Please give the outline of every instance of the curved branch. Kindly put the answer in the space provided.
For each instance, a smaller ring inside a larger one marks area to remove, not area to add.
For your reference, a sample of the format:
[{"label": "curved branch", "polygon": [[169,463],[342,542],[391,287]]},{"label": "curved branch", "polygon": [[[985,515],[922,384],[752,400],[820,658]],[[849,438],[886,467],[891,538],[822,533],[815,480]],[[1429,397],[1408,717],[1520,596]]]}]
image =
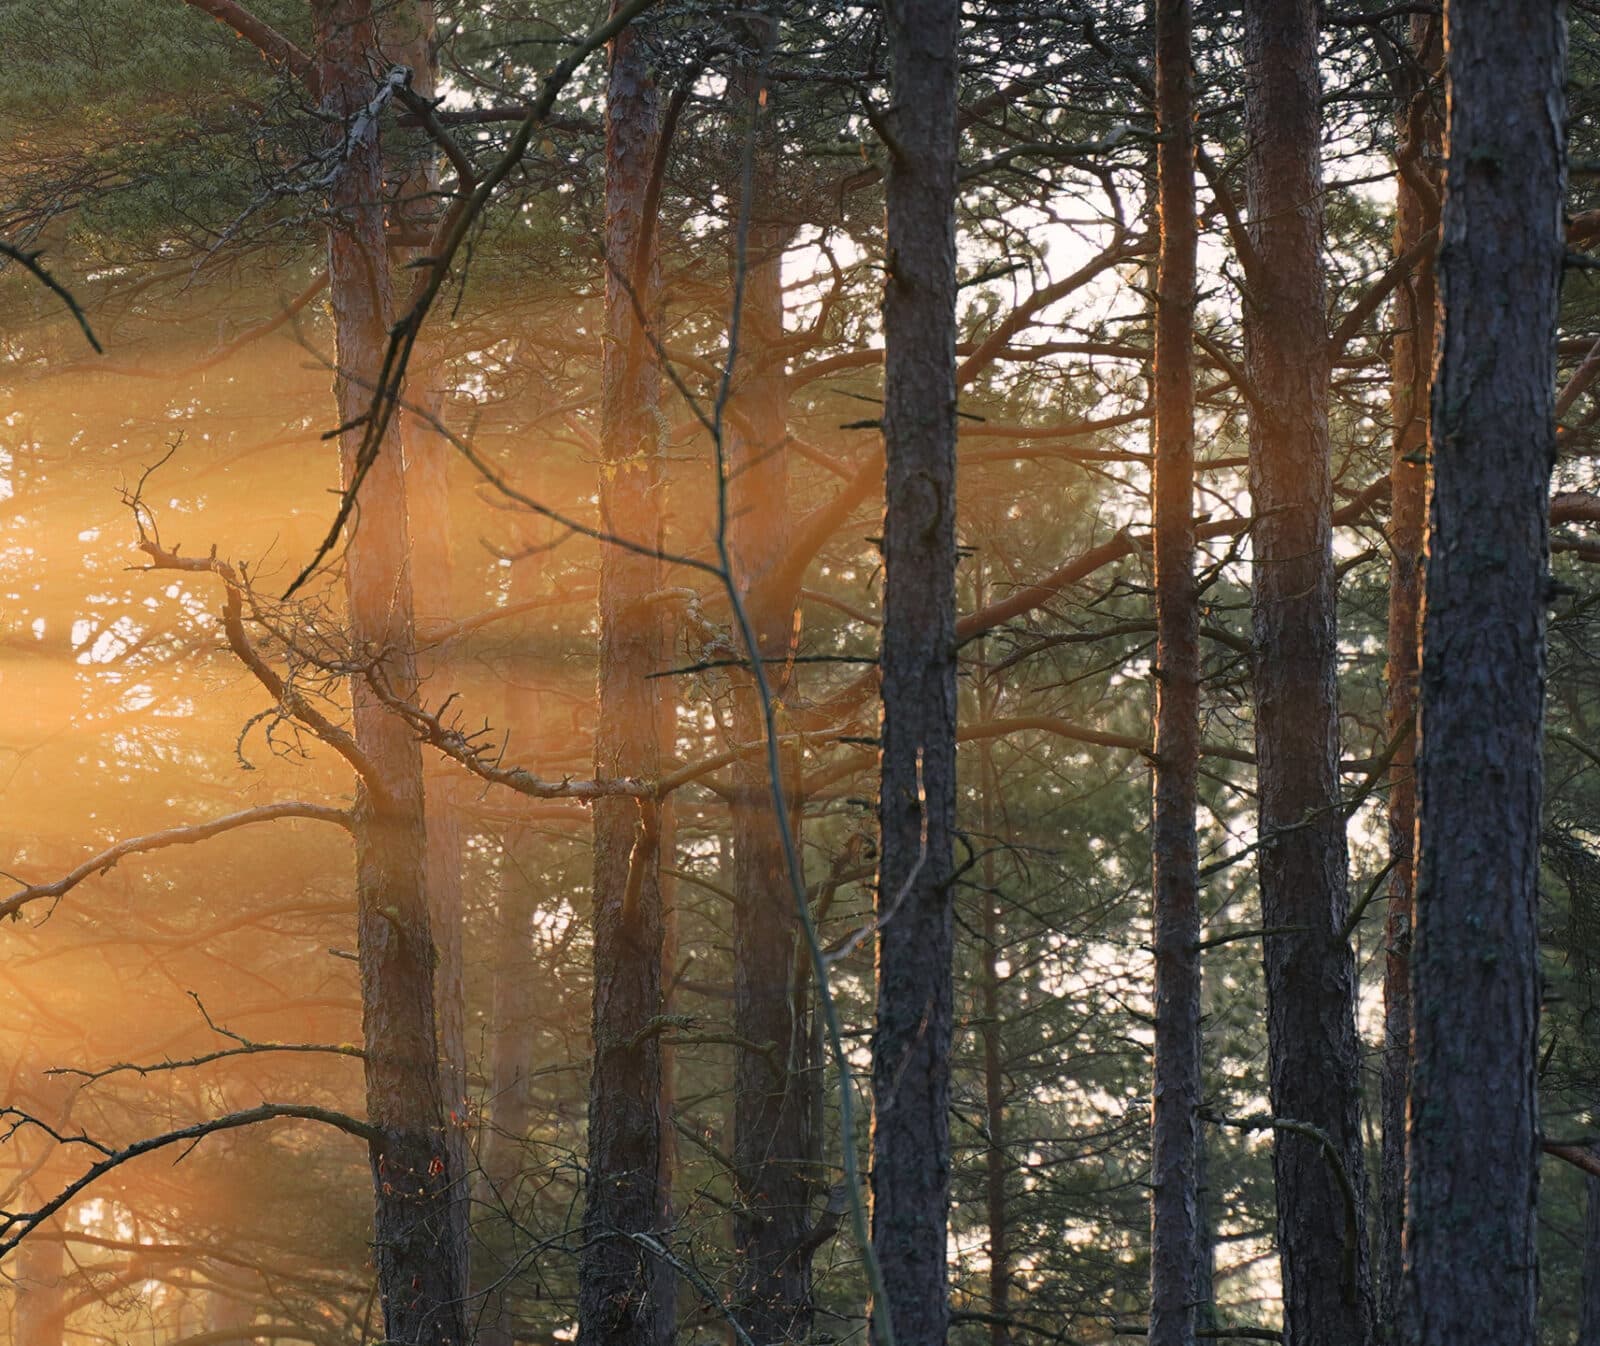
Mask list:
[{"label": "curved branch", "polygon": [[8,257],[17,262],[63,302],[77,322],[87,340],[97,354],[104,354],[103,349],[92,329],[85,314],[72,293],[45,270],[38,260],[39,253],[30,253],[9,243],[0,241],[0,256]]},{"label": "curved branch", "polygon": [[111,1152],[35,1210],[24,1212],[0,1212],[0,1259],[15,1249],[31,1230],[71,1203],[79,1194],[110,1171],[134,1159],[175,1144],[198,1141],[208,1135],[280,1118],[316,1121],[343,1131],[373,1146],[381,1144],[381,1132],[368,1123],[339,1112],[310,1105],[288,1104],[265,1104],[157,1135]]},{"label": "curved branch", "polygon": [[383,797],[388,784],[355,742],[355,738],[316,709],[266,661],[249,637],[243,623],[243,601],[249,595],[253,614],[259,617],[255,594],[233,566],[217,557],[214,549],[206,558],[186,558],[178,555],[175,547],[169,550],[145,532],[137,490],[130,500],[141,530],[140,550],[152,558],[151,568],[213,573],[225,583],[223,626],[229,648],[280,706],[286,715],[297,720],[348,762],[371,796]]},{"label": "curved branch", "polygon": [[347,830],[351,828],[351,817],[347,811],[329,806],[299,801],[285,801],[247,809],[206,822],[177,827],[124,840],[90,858],[61,878],[50,883],[25,886],[0,902],[0,917],[18,918],[22,908],[36,901],[59,898],[89,877],[108,871],[129,855],[144,853],[175,846],[195,844],[244,826],[290,818],[302,818],[333,823]]}]

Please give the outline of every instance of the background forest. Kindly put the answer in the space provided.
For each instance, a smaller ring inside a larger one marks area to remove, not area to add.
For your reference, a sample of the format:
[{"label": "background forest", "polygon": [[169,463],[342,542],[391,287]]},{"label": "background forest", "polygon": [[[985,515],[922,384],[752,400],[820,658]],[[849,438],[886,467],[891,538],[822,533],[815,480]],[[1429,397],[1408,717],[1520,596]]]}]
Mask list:
[{"label": "background forest", "polygon": [[[1304,1236],[1362,1283],[1348,1326],[1307,1307],[1295,1343],[1396,1341],[1411,836],[1415,628],[1445,90],[1438,4],[1193,2],[1193,206],[1159,209],[1158,153],[1175,143],[1153,7],[1072,0],[970,0],[959,6],[954,266],[955,608],[886,619],[884,548],[921,545],[889,513],[935,487],[895,467],[893,436],[944,404],[885,385],[886,329],[943,337],[893,297],[926,250],[885,236],[925,132],[904,53],[957,14],[941,3],[586,4],[557,0],[0,0],[0,478],[0,997],[0,1253],[13,1346],[481,1340],[484,1344],[865,1341],[880,1266],[862,1250],[875,1101],[902,1087],[910,1169],[937,1175],[947,1087],[949,1340],[1002,1346],[1152,1337],[1153,851],[1159,658],[1153,519],[1159,243],[1194,220],[1195,852],[1202,1054],[1192,1333],[1283,1341],[1282,1246]],[[1573,2],[1568,37],[1568,160],[1538,918],[1539,1341],[1600,1344],[1600,1167],[1587,1151],[1600,1117],[1600,605],[1596,425],[1600,7]],[[1260,714],[1261,669],[1303,654],[1251,621],[1264,545],[1264,488],[1320,508],[1337,721],[1327,805],[1273,832],[1256,762],[1316,750],[1317,713]],[[1283,1059],[1348,1113],[1348,1135],[1276,1129],[1268,999],[1304,993],[1345,1026]],[[1318,967],[1272,962],[1273,940],[1305,930],[1262,896],[1262,868],[1316,853],[1337,946]],[[942,693],[912,676],[939,640],[954,650],[951,760],[880,731],[879,681],[936,718]],[[953,947],[947,1049],[935,998],[886,1014],[880,984],[943,955],[919,904],[936,888]],[[1272,198],[1311,182],[1314,269],[1270,300]],[[1322,359],[1326,414],[1272,482],[1252,460],[1268,422],[1291,441]],[[1311,154],[1270,110],[1274,71],[1309,90]],[[1296,15],[1310,70],[1281,64]],[[81,312],[18,263],[34,256]]]}]

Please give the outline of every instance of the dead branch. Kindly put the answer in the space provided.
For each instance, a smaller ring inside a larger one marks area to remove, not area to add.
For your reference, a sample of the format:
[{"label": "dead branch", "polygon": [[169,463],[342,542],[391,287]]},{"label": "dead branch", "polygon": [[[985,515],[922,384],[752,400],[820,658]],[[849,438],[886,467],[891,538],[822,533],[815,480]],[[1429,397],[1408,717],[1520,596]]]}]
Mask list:
[{"label": "dead branch", "polygon": [[[375,1146],[381,1144],[382,1134],[368,1123],[332,1110],[310,1105],[268,1103],[142,1139],[115,1151],[82,1138],[105,1156],[38,1208],[23,1212],[0,1211],[0,1258],[13,1251],[34,1228],[71,1203],[83,1191],[111,1171],[136,1158],[178,1144],[197,1141],[209,1135],[281,1118],[315,1121],[335,1128]],[[30,1118],[23,1118],[23,1123],[37,1124]]]},{"label": "dead branch", "polygon": [[205,822],[176,827],[121,841],[90,858],[64,876],[52,882],[25,886],[0,902],[0,917],[17,918],[24,907],[34,902],[60,898],[91,876],[107,872],[128,856],[183,845],[192,845],[245,826],[291,818],[302,818],[332,823],[349,831],[352,819],[347,811],[329,806],[300,801],[284,801],[247,809]]}]

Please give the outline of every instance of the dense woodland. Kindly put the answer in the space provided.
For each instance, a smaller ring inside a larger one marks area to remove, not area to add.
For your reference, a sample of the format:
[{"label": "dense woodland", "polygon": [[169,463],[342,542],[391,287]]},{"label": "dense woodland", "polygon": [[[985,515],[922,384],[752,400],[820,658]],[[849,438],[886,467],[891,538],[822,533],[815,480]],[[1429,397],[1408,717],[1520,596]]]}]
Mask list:
[{"label": "dense woodland", "polygon": [[1600,4],[1551,0],[832,0],[0,0],[0,1006],[0,1259],[12,1346],[346,1344],[1064,1346],[1244,1339],[1316,1346],[1600,1343]]}]

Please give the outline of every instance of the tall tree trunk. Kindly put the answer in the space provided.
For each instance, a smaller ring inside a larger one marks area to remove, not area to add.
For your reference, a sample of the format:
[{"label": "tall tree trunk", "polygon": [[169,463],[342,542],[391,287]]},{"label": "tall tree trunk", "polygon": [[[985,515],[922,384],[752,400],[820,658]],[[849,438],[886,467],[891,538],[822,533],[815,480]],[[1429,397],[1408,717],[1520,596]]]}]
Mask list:
[{"label": "tall tree trunk", "polygon": [[1449,84],[1442,242],[1438,262],[1439,328],[1432,406],[1432,454],[1419,705],[1417,890],[1412,975],[1414,1021],[1405,1276],[1405,1323],[1416,1346],[1534,1339],[1536,1293],[1535,1212],[1539,1148],[1536,1072],[1539,979],[1537,915],[1548,567],[1548,495],[1554,451],[1555,339],[1564,238],[1566,6],[1558,0],[1533,0],[1510,9],[1487,0],[1449,0],[1444,42]]},{"label": "tall tree trunk", "polygon": [[[735,1072],[733,1151],[738,1190],[732,1225],[738,1266],[733,1315],[755,1346],[809,1340],[813,1309],[809,1214],[816,1176],[809,1163],[812,1073],[806,1070],[810,1034],[804,984],[794,985],[799,924],[765,756],[737,762],[732,806],[734,994]],[[788,231],[771,219],[771,179],[780,169],[762,65],[776,35],[771,20],[743,20],[736,36],[749,48],[730,79],[730,118],[738,135],[753,134],[752,217],[746,238],[735,241],[733,264],[745,266],[740,341],[729,408],[728,473],[730,554],[774,698],[793,696],[793,669],[783,665],[792,645],[795,588],[776,591],[764,583],[788,544],[787,384],[781,351],[784,328],[782,261]],[[734,724],[739,741],[759,741],[766,728],[754,676],[738,675],[735,684]]]},{"label": "tall tree trunk", "polygon": [[1197,246],[1193,157],[1192,13],[1190,0],[1158,0],[1155,10],[1157,114],[1157,199],[1160,229],[1154,335],[1154,470],[1152,490],[1157,655],[1152,835],[1152,868],[1155,1020],[1151,1130],[1151,1271],[1149,1337],[1152,1346],[1193,1346],[1199,1250],[1197,1191],[1201,1077],[1200,932],[1196,827],[1199,744],[1199,617],[1195,574],[1193,326]]},{"label": "tall tree trunk", "polygon": [[[479,1247],[491,1250],[478,1279],[489,1286],[478,1323],[479,1346],[512,1346],[517,1322],[515,1303],[522,1267],[516,1256],[517,1213],[529,1131],[534,1121],[531,1037],[540,991],[532,961],[538,898],[521,863],[528,842],[517,828],[505,836],[506,860],[501,869],[495,904],[489,1052],[489,1120],[480,1149],[485,1193]],[[535,736],[541,720],[540,662],[534,655],[535,629],[531,626],[518,636],[517,652],[509,659],[506,674],[506,722],[513,736],[507,755],[512,760],[533,760]],[[544,581],[542,556],[523,557],[513,568],[508,598],[511,605],[534,598]],[[521,536],[530,548],[550,542],[547,530],[529,526]],[[531,488],[535,498],[543,498],[536,484]]]},{"label": "tall tree trunk", "polygon": [[[435,992],[447,1141],[459,1181],[453,1193],[452,1214],[455,1242],[469,1249],[470,1202],[466,1057],[461,818],[454,790],[455,772],[447,767],[426,784],[427,886],[436,951]],[[451,451],[446,439],[423,417],[409,416],[401,422],[415,608],[419,620],[434,629],[451,618],[453,569],[448,465]],[[434,0],[410,0],[383,14],[384,49],[412,70],[412,91],[429,100],[435,98],[439,71]],[[409,161],[399,165],[397,224],[408,234],[427,238],[437,225],[441,207],[438,157],[431,144],[423,141]],[[417,342],[408,374],[408,400],[439,420],[445,415],[445,353],[438,335],[425,330]],[[419,657],[419,673],[431,701],[439,705],[456,689],[447,654],[424,646]],[[410,260],[421,261],[425,247],[407,249]],[[462,1275],[470,1278],[470,1268],[463,1258]]]},{"label": "tall tree trunk", "polygon": [[[1585,1215],[1579,1323],[1575,1346],[1600,1346],[1600,1178],[1590,1173],[1585,1180]],[[20,1341],[17,1346],[28,1346]]]},{"label": "tall tree trunk", "polygon": [[887,182],[887,276],[884,289],[885,401],[884,620],[881,661],[882,728],[876,1030],[873,1043],[872,1238],[887,1302],[875,1304],[901,1342],[935,1346],[946,1339],[949,1318],[946,1257],[950,1169],[949,1129],[956,756],[955,570],[956,566],[955,206],[957,182],[959,0],[887,0],[885,11],[891,67],[890,148]]},{"label": "tall tree trunk", "polygon": [[[355,825],[359,944],[368,1114],[383,1139],[374,1145],[375,1249],[386,1339],[409,1346],[464,1342],[463,1258],[451,1226],[452,1193],[462,1174],[453,1171],[444,1134],[433,995],[434,954],[426,892],[422,772],[419,745],[402,720],[387,710],[364,677],[351,681],[355,738],[373,773],[360,786]],[[366,410],[377,382],[393,314],[382,202],[383,164],[377,129],[362,116],[374,93],[369,68],[377,49],[370,0],[315,0],[312,7],[324,108],[343,136],[342,165],[329,200],[338,220],[329,232],[330,297],[335,319],[340,422],[353,426]],[[401,697],[415,695],[409,538],[399,435],[390,429],[367,476],[344,564],[353,643],[377,659],[377,674]],[[346,484],[354,475],[363,432],[357,427],[341,435],[341,468]]]},{"label": "tall tree trunk", "polygon": [[[809,1168],[808,1025],[804,1001],[792,995],[798,920],[764,755],[737,763],[732,810],[735,903],[733,919],[736,1050],[733,1157],[738,1171],[739,1202],[734,1215],[734,1238],[739,1264],[734,1314],[756,1345],[807,1339],[812,1311],[808,1216],[816,1176]],[[786,393],[778,345],[783,333],[782,229],[753,227],[747,253],[740,384],[734,400],[729,458],[730,540],[737,581],[745,595],[785,550],[787,535]],[[760,597],[749,611],[775,697],[791,695],[782,661],[791,648],[794,593]],[[764,719],[753,677],[740,677],[736,688],[735,726],[740,741],[757,741],[764,734]]]},{"label": "tall tree trunk", "polygon": [[1212,1183],[1210,1158],[1205,1128],[1201,1127],[1196,1150],[1197,1239],[1199,1250],[1196,1262],[1196,1278],[1193,1298],[1196,1306],[1196,1335],[1211,1334],[1218,1326],[1215,1299],[1216,1263],[1216,1214],[1217,1204]]},{"label": "tall tree trunk", "polygon": [[[659,1182],[662,1146],[660,1033],[662,940],[657,815],[654,804],[617,797],[595,803],[594,817],[594,1061],[590,1087],[588,1173],[584,1249],[579,1260],[579,1339],[583,1346],[652,1346],[672,1335],[671,1283],[664,1265],[636,1240],[661,1233],[663,1205]],[[660,526],[659,369],[637,313],[652,314],[653,262],[636,267],[648,179],[658,137],[658,101],[645,42],[637,23],[620,32],[611,45],[606,104],[606,331],[602,376],[600,514],[604,530],[648,547],[657,544]],[[661,668],[664,656],[657,559],[616,546],[601,547],[599,706],[594,755],[596,776],[656,778],[660,767],[658,684],[648,676]]]},{"label": "tall tree trunk", "polygon": [[[1427,404],[1432,372],[1435,296],[1432,253],[1424,257],[1396,300],[1397,329],[1391,360],[1391,403],[1394,423],[1391,453],[1389,542],[1391,559],[1388,619],[1387,732],[1395,746],[1389,774],[1388,831],[1390,860],[1384,985],[1385,1031],[1381,1098],[1382,1134],[1377,1326],[1384,1340],[1394,1340],[1400,1299],[1405,1189],[1405,1127],[1411,1043],[1410,971],[1415,815],[1415,730],[1423,526],[1426,488]],[[1400,116],[1395,243],[1396,257],[1405,254],[1437,226],[1437,163],[1443,130],[1435,113],[1433,76],[1441,56],[1438,19],[1420,14],[1411,20],[1411,55],[1415,63]]]},{"label": "tall tree trunk", "polygon": [[[1328,404],[1330,367],[1325,317],[1316,0],[1248,0],[1244,7],[1248,205],[1254,256],[1247,267],[1244,315],[1247,364],[1255,401],[1250,419],[1254,658],[1262,913],[1267,990],[1271,1105],[1276,1118],[1313,1127],[1332,1144],[1332,1156],[1312,1136],[1279,1128],[1275,1135],[1274,1164],[1286,1335],[1295,1346],[1363,1346],[1372,1334],[1370,1289],[1361,1197],[1364,1171],[1359,1124],[1360,1049],[1355,1026],[1356,980],[1352,951],[1344,930],[1348,905],[1345,821],[1340,797],[1335,575],[1332,557]],[[1357,1197],[1350,1211],[1334,1164],[1341,1166]]]}]

